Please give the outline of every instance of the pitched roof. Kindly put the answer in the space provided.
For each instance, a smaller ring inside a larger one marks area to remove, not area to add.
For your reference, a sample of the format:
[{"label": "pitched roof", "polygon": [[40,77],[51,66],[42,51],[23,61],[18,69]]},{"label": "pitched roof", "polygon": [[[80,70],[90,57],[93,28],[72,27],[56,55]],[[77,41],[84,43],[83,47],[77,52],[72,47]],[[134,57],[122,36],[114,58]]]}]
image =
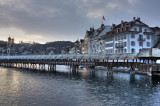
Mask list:
[{"label": "pitched roof", "polygon": [[121,32],[128,32],[131,27],[137,24],[135,23],[137,22],[141,23],[141,25],[149,27],[147,26],[149,25],[147,25],[141,21],[140,22],[140,18],[138,18],[129,22],[125,21],[124,23],[123,20],[120,24],[116,25],[114,25],[112,31],[106,33],[107,36]]}]

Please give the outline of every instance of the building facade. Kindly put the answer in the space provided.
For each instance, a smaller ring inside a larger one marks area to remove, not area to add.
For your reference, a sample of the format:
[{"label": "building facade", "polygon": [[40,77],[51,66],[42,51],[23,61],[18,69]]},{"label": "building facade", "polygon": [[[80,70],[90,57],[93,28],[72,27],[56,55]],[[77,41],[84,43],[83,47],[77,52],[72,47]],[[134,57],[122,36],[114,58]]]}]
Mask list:
[{"label": "building facade", "polygon": [[149,26],[145,24],[138,18],[136,20],[135,16],[132,21],[128,22],[123,22],[122,20],[121,24],[117,25],[113,25],[113,29],[111,31],[107,32],[104,38],[103,38],[105,42],[105,48],[106,54],[110,54],[114,53],[118,54],[125,53],[139,53],[139,50],[145,48],[152,48],[154,45],[156,41],[155,42],[155,37],[156,39],[158,38],[158,34],[155,34],[155,32]]},{"label": "building facade", "polygon": [[139,17],[133,17],[133,20],[129,22],[124,21],[126,22],[121,21],[121,23],[117,25],[113,24],[112,25],[112,26],[102,24],[98,29],[90,28],[90,30],[85,32],[87,33],[86,34],[84,40],[84,54],[111,54],[116,53],[114,54],[131,53],[139,53],[139,50],[145,48],[152,48],[157,43],[159,38],[160,38],[160,28],[158,27],[150,27],[141,21]]},{"label": "building facade", "polygon": [[89,54],[103,54],[104,52],[104,48],[103,50],[104,46],[104,40],[101,38],[106,35],[105,34],[111,30],[112,26],[106,26],[103,24],[101,24],[101,25],[98,29],[90,28],[90,31],[87,31],[84,41],[85,50],[86,52],[84,53]]}]

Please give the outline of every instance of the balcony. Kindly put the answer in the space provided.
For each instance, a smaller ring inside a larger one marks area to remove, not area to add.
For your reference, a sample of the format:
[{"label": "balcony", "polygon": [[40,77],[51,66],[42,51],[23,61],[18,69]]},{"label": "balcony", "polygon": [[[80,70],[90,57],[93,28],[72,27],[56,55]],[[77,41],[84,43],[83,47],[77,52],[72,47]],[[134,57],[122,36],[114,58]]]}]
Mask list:
[{"label": "balcony", "polygon": [[124,46],[124,44],[116,44],[116,48],[123,48]]},{"label": "balcony", "polygon": [[147,39],[140,37],[139,36],[138,41],[145,41]]}]

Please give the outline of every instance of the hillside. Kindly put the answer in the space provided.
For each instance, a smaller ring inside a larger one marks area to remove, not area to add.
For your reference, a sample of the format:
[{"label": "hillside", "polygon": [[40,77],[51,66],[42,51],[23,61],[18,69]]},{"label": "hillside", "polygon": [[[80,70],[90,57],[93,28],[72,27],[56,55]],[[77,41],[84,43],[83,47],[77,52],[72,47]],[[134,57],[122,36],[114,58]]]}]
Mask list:
[{"label": "hillside", "polygon": [[60,54],[62,50],[63,50],[70,46],[73,46],[74,43],[69,41],[56,41],[54,42],[48,42],[45,44],[34,43],[34,44],[25,43],[15,44],[15,47],[17,54],[48,54],[52,53],[56,54]]}]

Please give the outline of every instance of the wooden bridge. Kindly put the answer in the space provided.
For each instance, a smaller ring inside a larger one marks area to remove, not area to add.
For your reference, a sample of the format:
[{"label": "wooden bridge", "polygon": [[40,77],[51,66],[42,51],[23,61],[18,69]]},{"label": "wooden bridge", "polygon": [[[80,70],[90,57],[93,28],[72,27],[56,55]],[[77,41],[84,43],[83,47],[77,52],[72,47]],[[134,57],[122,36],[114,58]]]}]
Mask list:
[{"label": "wooden bridge", "polygon": [[[136,69],[140,70],[138,71],[148,72],[152,72],[152,74],[159,74],[160,72],[160,64],[159,66],[156,62],[159,58],[160,60],[160,50],[152,48],[153,49],[144,49],[139,52],[141,53],[127,54],[118,54],[98,55],[90,55],[86,54],[86,55],[81,54],[75,55],[77,54],[71,55],[72,54],[56,55],[32,55],[12,56],[0,56],[0,65],[2,66],[11,67],[24,68],[40,70],[47,70],[51,71],[55,72],[56,70],[56,65],[69,65],[72,72],[76,72],[77,71],[79,66],[81,65],[89,67],[102,66],[108,67],[108,69],[112,69],[114,67],[126,67],[131,68],[129,69],[133,71]],[[47,69],[46,68],[47,65]]]}]

